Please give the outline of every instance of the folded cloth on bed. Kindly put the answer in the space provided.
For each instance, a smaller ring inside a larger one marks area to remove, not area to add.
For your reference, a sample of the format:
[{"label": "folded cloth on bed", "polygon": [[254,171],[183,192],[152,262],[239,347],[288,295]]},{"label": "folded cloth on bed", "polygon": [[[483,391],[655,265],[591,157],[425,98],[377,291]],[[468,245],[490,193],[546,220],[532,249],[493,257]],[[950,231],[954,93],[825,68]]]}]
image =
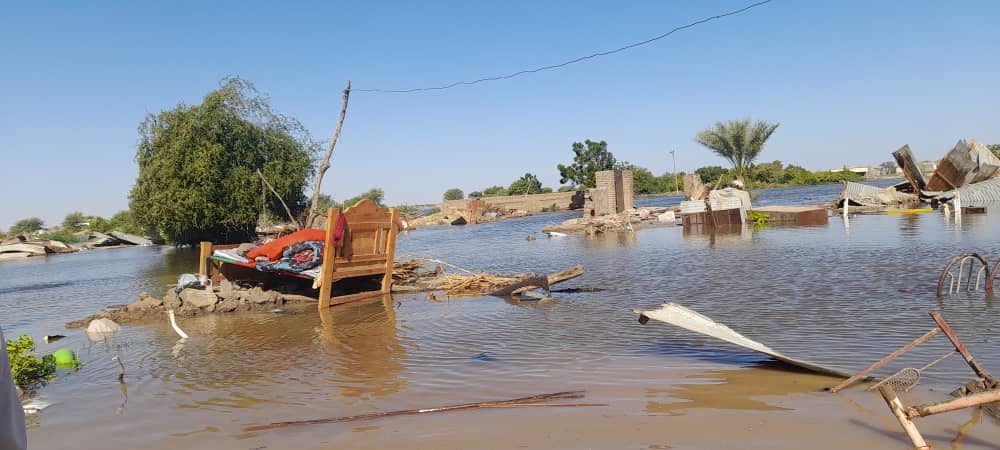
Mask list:
[{"label": "folded cloth on bed", "polygon": [[[276,261],[282,258],[283,254],[288,247],[294,244],[310,241],[315,241],[324,242],[326,237],[326,231],[321,229],[305,229],[277,239],[247,252],[246,257],[249,259],[254,260],[260,257],[265,257],[270,261]],[[341,214],[339,216],[333,232],[333,244],[336,245],[342,239],[346,225],[345,215]]]},{"label": "folded cloth on bed", "polygon": [[285,249],[280,259],[276,261],[267,261],[262,258],[256,262],[256,268],[261,271],[285,271],[298,273],[319,266],[322,262],[322,258],[324,243],[323,241],[306,241],[293,244]]},{"label": "folded cloth on bed", "polygon": [[224,258],[243,263],[249,263],[250,261],[246,258],[239,255],[237,249],[232,249],[218,250],[218,249],[213,251],[213,255]]}]

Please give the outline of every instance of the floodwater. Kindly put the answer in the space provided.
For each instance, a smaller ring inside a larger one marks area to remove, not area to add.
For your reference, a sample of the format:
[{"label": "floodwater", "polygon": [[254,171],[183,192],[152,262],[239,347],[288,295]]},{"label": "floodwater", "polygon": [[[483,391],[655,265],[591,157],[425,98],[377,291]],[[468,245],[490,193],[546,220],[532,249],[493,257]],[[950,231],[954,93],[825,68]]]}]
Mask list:
[{"label": "floodwater", "polygon": [[[166,322],[126,327],[109,341],[92,344],[81,330],[65,330],[63,325],[107,306],[131,302],[144,290],[160,296],[180,273],[196,270],[195,253],[164,248],[104,250],[49,258],[0,262],[0,324],[8,338],[30,333],[45,353],[64,346],[75,350],[84,364],[78,372],[64,372],[40,392],[40,400],[52,404],[30,420],[31,448],[175,449],[402,448],[910,448],[907,440],[879,397],[856,388],[836,396],[819,391],[839,380],[788,369],[752,352],[653,321],[639,326],[632,309],[652,309],[665,302],[682,303],[786,354],[848,371],[859,370],[935,326],[927,311],[939,309],[983,366],[1000,372],[1000,309],[981,292],[935,298],[936,279],[949,257],[976,250],[992,261],[999,259],[1000,213],[966,216],[959,226],[937,213],[912,215],[858,215],[846,229],[839,216],[820,227],[770,227],[750,232],[711,236],[684,234],[680,226],[595,237],[545,238],[540,228],[578,215],[569,211],[476,226],[425,228],[400,236],[399,259],[425,255],[478,271],[547,273],[582,263],[588,272],[565,286],[599,288],[603,291],[557,294],[557,301],[540,304],[489,298],[426,300],[423,295],[406,295],[332,308],[328,314],[235,314],[184,319],[180,325],[192,337],[181,343]],[[492,409],[245,432],[244,427],[282,421],[322,418],[501,399],[573,389],[587,390],[584,402],[607,404],[599,407]],[[917,420],[918,427],[936,448],[999,449],[1000,427],[969,410]],[[957,356],[925,370],[915,397],[923,401],[940,400],[973,375]],[[792,204],[833,199],[840,189],[835,185],[763,191],[758,204]],[[939,336],[879,373],[885,375],[903,367],[920,367],[950,350],[945,339]],[[678,197],[641,198],[644,205],[677,203]],[[116,355],[126,363],[125,389],[118,383]],[[52,345],[40,341],[45,334],[68,335]]]}]

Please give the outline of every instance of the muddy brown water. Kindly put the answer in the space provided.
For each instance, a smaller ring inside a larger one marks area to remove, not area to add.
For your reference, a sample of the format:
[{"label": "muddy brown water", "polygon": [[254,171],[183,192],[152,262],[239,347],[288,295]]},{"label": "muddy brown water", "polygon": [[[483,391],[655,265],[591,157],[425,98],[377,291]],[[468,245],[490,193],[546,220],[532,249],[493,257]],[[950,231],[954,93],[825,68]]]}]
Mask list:
[{"label": "muddy brown water", "polygon": [[[194,252],[162,247],[98,251],[41,259],[0,262],[0,324],[8,337],[31,333],[44,353],[64,346],[75,350],[84,364],[78,372],[65,372],[39,392],[39,400],[52,404],[29,420],[31,448],[457,448],[908,448],[907,441],[879,398],[856,388],[836,397],[819,391],[838,380],[783,368],[760,355],[656,322],[639,326],[632,308],[654,308],[664,302],[680,302],[788,355],[847,370],[857,370],[933,327],[927,311],[938,308],[985,367],[1000,373],[999,308],[981,293],[935,298],[936,278],[949,257],[971,249],[997,261],[1000,214],[992,212],[949,224],[941,214],[855,216],[846,231],[838,216],[822,227],[771,227],[749,233],[712,236],[686,236],[680,227],[648,229],[631,234],[546,239],[539,229],[577,214],[559,213],[477,226],[421,229],[399,237],[399,257],[430,256],[469,268],[503,272],[551,272],[582,262],[588,271],[568,286],[600,288],[604,291],[559,294],[557,301],[541,305],[490,298],[424,300],[422,296],[402,296],[332,309],[329,315],[261,313],[198,317],[180,323],[191,338],[181,343],[166,322],[127,327],[107,342],[91,343],[81,331],[62,327],[105,306],[134,301],[141,290],[160,294],[179,274],[196,269]],[[469,411],[247,433],[243,427],[279,421],[328,417],[509,398],[570,389],[587,390],[587,402],[608,403],[606,407]],[[917,424],[936,448],[998,449],[1000,426],[964,411],[919,420]],[[955,356],[927,371],[915,397],[936,401],[972,374]],[[792,203],[833,198],[836,185],[765,191],[759,203]],[[949,350],[944,338],[937,338],[880,373],[924,364]],[[123,395],[113,355],[126,361],[127,402]],[[42,334],[67,334],[53,345],[41,342]],[[642,198],[644,204],[669,204],[678,198]]]}]

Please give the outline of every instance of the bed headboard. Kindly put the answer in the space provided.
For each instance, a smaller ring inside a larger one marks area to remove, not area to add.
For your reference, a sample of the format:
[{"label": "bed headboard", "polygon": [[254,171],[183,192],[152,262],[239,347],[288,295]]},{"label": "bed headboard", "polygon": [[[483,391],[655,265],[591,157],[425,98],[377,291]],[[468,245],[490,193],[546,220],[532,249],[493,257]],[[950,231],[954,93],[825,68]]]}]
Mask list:
[{"label": "bed headboard", "polygon": [[357,257],[385,256],[388,252],[388,245],[394,219],[392,210],[388,211],[377,206],[373,200],[363,199],[343,212],[347,223],[343,245],[340,252],[340,256],[346,259]]}]

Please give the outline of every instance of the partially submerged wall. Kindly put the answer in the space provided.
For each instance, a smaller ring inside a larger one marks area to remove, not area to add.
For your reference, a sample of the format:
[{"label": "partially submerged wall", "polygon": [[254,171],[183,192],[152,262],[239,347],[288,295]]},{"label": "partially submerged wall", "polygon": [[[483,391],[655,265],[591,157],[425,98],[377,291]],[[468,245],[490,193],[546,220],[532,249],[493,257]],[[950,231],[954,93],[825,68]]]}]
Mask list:
[{"label": "partially submerged wall", "polygon": [[[496,209],[506,212],[521,210],[536,214],[546,208],[550,208],[554,205],[560,210],[577,209],[583,207],[582,196],[574,191],[569,192],[559,192],[540,194],[510,196],[486,197],[481,199],[481,209]],[[445,200],[442,205],[442,212],[447,216],[454,214],[462,214],[470,210],[470,199],[463,200]]]}]

